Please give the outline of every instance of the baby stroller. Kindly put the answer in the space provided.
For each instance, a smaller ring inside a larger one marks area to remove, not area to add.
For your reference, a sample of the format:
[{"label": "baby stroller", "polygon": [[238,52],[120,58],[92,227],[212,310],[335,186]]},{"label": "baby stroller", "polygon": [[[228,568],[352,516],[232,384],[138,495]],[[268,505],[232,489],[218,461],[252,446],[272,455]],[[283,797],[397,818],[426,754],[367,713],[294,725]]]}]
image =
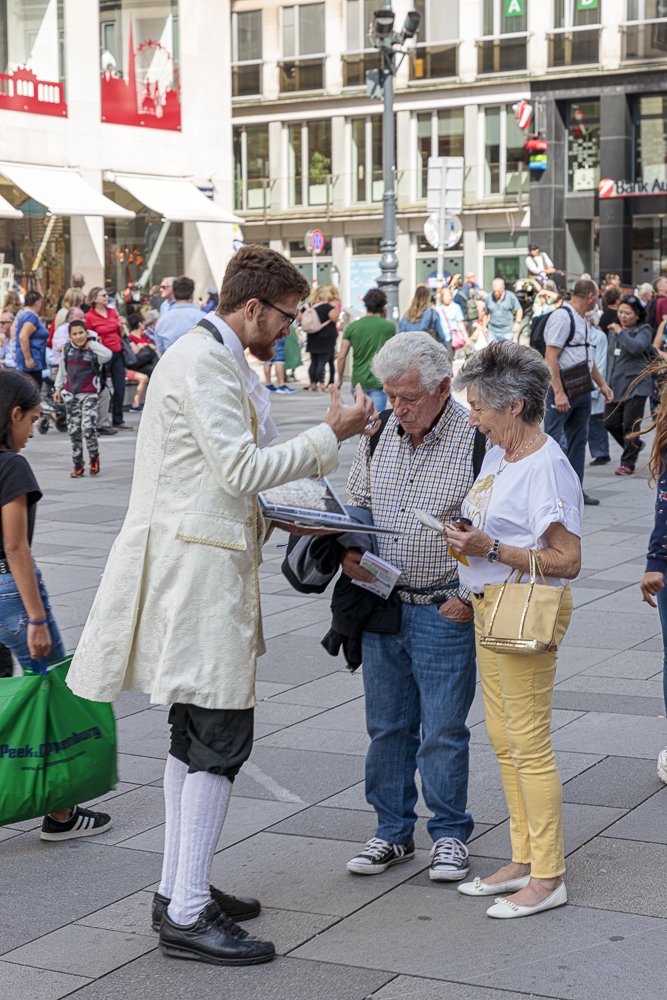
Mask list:
[{"label": "baby stroller", "polygon": [[54,398],[54,383],[50,378],[46,378],[43,382],[41,405],[41,414],[36,426],[40,434],[47,434],[52,421],[58,431],[63,432],[67,431],[66,409],[64,403],[57,403]]}]

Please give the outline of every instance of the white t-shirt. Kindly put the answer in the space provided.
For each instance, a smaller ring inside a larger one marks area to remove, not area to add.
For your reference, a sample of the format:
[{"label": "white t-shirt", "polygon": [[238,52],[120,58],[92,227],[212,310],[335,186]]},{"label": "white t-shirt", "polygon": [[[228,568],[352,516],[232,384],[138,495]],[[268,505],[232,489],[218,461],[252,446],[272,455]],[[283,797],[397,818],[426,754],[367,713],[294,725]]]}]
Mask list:
[{"label": "white t-shirt", "polygon": [[[557,442],[548,436],[546,442],[534,453],[514,463],[504,463],[504,449],[497,446],[487,452],[479,476],[461,507],[462,515],[472,520],[473,525],[500,542],[512,546],[537,550],[548,547],[545,534],[552,523],[560,522],[570,532],[581,537],[583,518],[583,493],[578,477]],[[458,565],[460,583],[474,593],[482,593],[486,585],[505,582],[511,568],[502,562],[489,563],[487,559],[468,556],[469,566]],[[549,585],[562,585],[567,581],[547,577]]]}]

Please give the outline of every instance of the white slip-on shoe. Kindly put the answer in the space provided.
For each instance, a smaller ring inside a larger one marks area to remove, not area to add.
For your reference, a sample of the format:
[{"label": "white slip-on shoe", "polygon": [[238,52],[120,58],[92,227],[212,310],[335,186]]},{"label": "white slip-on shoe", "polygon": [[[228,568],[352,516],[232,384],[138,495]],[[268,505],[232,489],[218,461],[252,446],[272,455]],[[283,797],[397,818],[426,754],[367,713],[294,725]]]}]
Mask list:
[{"label": "white slip-on shoe", "polygon": [[667,784],[667,746],[659,755],[657,762],[657,776],[663,783]]},{"label": "white slip-on shoe", "polygon": [[493,918],[509,919],[533,915],[546,910],[562,906],[567,903],[567,894],[565,883],[561,882],[559,886],[543,901],[531,906],[523,906],[512,902],[511,898],[497,897],[493,905],[485,913]]},{"label": "white slip-on shoe", "polygon": [[464,895],[473,896],[491,896],[497,893],[512,892],[518,891],[527,886],[530,879],[530,875],[526,875],[515,879],[493,884],[484,882],[478,875],[472,882],[467,882],[457,886],[458,891]]}]

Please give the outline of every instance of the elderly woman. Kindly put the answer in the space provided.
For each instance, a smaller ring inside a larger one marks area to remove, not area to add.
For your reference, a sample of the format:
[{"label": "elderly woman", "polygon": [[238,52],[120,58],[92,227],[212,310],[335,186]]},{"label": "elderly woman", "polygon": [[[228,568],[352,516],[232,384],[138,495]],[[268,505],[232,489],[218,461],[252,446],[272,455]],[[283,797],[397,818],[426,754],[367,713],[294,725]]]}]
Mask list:
[{"label": "elderly woman", "polygon": [[637,378],[651,362],[650,351],[653,339],[651,327],[645,322],[645,310],[642,302],[637,296],[631,295],[622,298],[618,307],[617,322],[611,322],[608,327],[607,382],[613,391],[613,401],[605,407],[605,426],[623,450],[619,467],[615,471],[615,475],[624,476],[633,474],[639,452],[642,446],[640,439],[630,436],[639,426],[644,415],[646,400],[653,392],[653,379],[649,373],[642,379]]},{"label": "elderly woman", "polygon": [[583,516],[583,496],[579,480],[558,444],[541,430],[550,378],[548,367],[535,350],[506,341],[498,341],[471,357],[454,382],[455,389],[466,389],[470,408],[469,423],[483,432],[493,445],[486,456],[479,476],[461,506],[462,515],[472,524],[453,523],[445,529],[450,547],[469,562],[459,566],[459,581],[473,593],[478,663],[485,705],[487,731],[497,757],[510,817],[511,862],[488,876],[458,886],[463,894],[500,897],[487,911],[488,916],[504,918],[526,916],[567,903],[567,893],[562,877],[565,870],[562,825],[562,789],[549,735],[557,655],[553,653],[526,655],[490,652],[478,643],[484,626],[484,593],[487,586],[504,582],[512,570],[529,571],[531,550],[536,551],[548,585],[565,586],[556,632],[559,642],[568,627],[573,605],[568,581],[576,577],[580,568],[580,540]]}]

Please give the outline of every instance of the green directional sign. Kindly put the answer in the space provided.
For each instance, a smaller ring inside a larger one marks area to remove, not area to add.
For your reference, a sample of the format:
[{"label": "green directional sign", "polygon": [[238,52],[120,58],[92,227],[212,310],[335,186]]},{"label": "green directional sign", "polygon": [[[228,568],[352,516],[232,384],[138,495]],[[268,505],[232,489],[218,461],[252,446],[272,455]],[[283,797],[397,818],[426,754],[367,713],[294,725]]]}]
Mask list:
[{"label": "green directional sign", "polygon": [[599,9],[599,0],[577,0],[577,9],[580,11],[595,10]]},{"label": "green directional sign", "polygon": [[504,0],[504,13],[505,17],[519,17],[524,15],[525,11],[525,4],[526,0]]}]

